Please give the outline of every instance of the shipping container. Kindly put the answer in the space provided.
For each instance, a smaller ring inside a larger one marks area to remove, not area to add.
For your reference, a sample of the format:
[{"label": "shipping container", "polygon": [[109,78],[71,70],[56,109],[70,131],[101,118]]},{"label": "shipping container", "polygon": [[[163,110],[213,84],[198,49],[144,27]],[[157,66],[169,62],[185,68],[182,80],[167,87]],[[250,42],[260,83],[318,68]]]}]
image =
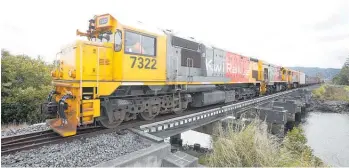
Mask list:
[{"label": "shipping container", "polygon": [[299,84],[301,84],[301,85],[305,84],[305,73],[302,72],[298,72],[300,73],[299,78]]},{"label": "shipping container", "polygon": [[292,71],[292,82],[295,83],[299,83],[299,72],[295,71]]}]

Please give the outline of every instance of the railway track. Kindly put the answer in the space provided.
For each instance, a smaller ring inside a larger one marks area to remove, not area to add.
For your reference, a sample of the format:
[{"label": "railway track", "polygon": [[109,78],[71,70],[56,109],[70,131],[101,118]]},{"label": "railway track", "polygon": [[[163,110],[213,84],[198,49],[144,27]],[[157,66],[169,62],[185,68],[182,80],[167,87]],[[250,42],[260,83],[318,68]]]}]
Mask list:
[{"label": "railway track", "polygon": [[107,129],[100,127],[95,127],[85,128],[79,129],[76,135],[69,137],[62,137],[58,134],[50,130],[19,135],[1,138],[1,155],[6,155],[15,153],[21,151],[41,147],[41,146],[67,142],[77,139],[82,138],[92,137],[97,135],[102,134],[120,131],[125,129],[139,127],[148,124],[162,121],[174,118],[192,114],[202,111],[224,106],[227,105],[246,101],[247,100],[242,100],[232,103],[228,103],[216,105],[209,106],[186,111],[180,114],[168,114],[157,116],[154,120],[148,121],[144,121],[134,120],[122,123],[118,128],[112,129]]},{"label": "railway track", "polygon": [[20,151],[32,149],[40,147],[45,145],[49,145],[66,142],[81,138],[85,138],[95,136],[101,134],[109,133],[119,131],[125,129],[137,127],[143,125],[170,119],[173,118],[191,114],[204,110],[217,107],[223,105],[216,105],[214,106],[206,107],[189,111],[179,114],[167,114],[157,117],[153,120],[149,121],[141,121],[135,120],[126,122],[121,124],[118,128],[112,129],[105,129],[101,127],[91,128],[79,129],[76,135],[69,137],[62,137],[58,134],[50,130],[44,131],[25,134],[1,138],[1,155],[13,154]]},{"label": "railway track", "polygon": [[[27,150],[46,145],[58,143],[56,142],[65,142],[64,137],[62,137],[58,134],[52,131],[53,130],[48,130],[46,131],[36,132],[25,134],[15,136],[5,137],[1,139],[1,155],[5,155],[13,153],[24,150]],[[103,129],[104,128],[98,127],[93,127],[89,128],[83,128],[78,130],[78,136],[81,136],[85,134],[96,132]]]}]

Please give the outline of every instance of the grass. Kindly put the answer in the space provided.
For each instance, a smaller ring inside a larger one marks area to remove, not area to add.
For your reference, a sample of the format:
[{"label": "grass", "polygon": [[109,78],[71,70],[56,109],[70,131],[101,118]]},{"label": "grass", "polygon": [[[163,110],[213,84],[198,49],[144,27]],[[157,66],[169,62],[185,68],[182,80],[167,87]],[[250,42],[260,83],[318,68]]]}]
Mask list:
[{"label": "grass", "polygon": [[306,145],[306,139],[301,129],[297,127],[288,133],[282,142],[272,135],[268,133],[265,124],[257,120],[248,125],[245,125],[238,129],[229,127],[225,130],[218,126],[216,132],[217,137],[213,138],[213,152],[204,156],[199,159],[199,163],[211,167],[297,167],[320,166],[324,166],[320,159],[319,159],[312,154],[312,150]]},{"label": "grass", "polygon": [[348,101],[349,103],[349,86],[345,86],[341,85],[342,86],[336,85],[329,85],[323,84],[325,85],[322,85],[318,88],[313,90],[312,92],[315,98],[323,100],[331,100]]}]

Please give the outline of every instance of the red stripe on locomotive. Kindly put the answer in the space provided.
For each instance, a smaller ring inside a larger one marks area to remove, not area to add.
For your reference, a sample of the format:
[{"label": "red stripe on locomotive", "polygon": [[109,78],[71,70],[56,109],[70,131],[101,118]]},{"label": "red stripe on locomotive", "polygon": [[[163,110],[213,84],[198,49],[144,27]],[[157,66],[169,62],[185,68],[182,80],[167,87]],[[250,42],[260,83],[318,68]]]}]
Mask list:
[{"label": "red stripe on locomotive", "polygon": [[248,57],[240,56],[240,55],[228,52],[227,51],[226,60],[226,72],[225,76],[232,79],[230,80],[233,82],[248,82],[249,80],[249,67],[250,61]]}]

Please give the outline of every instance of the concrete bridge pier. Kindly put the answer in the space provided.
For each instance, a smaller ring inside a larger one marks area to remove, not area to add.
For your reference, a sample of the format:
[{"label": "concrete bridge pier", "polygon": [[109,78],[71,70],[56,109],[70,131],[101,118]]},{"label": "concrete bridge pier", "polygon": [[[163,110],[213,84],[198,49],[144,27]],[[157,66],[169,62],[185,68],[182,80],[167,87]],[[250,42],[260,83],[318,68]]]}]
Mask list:
[{"label": "concrete bridge pier", "polygon": [[272,102],[272,106],[277,107],[283,107],[286,111],[287,109],[287,121],[285,127],[286,130],[288,130],[292,129],[295,125],[296,123],[300,123],[301,121],[300,112],[301,114],[301,108],[297,105],[295,100],[286,100],[282,101],[278,100],[280,101],[274,101]]},{"label": "concrete bridge pier", "polygon": [[249,122],[249,120],[257,117],[261,120],[266,122],[268,126],[268,130],[273,134],[279,137],[284,137],[286,132],[291,129],[296,125],[300,124],[302,117],[306,111],[306,107],[305,98],[297,95],[293,95],[297,97],[286,97],[282,98],[266,103],[262,104],[247,111],[241,114],[236,114],[238,119],[239,120],[231,119],[233,118],[228,118],[221,120],[202,126],[193,130],[210,135],[214,135],[214,129],[217,124],[220,124],[224,129],[230,124],[237,124],[243,120],[240,119],[244,119],[245,124]]},{"label": "concrete bridge pier", "polygon": [[170,136],[170,144],[174,146],[182,146],[182,143],[181,134],[175,134],[177,135]]},{"label": "concrete bridge pier", "polygon": [[268,126],[268,130],[273,134],[279,137],[284,137],[285,133],[285,126],[287,122],[287,110],[286,110],[282,107],[272,106],[274,107],[257,107],[255,108],[258,115],[261,120],[266,122]]},{"label": "concrete bridge pier", "polygon": [[[284,107],[280,107],[274,106],[270,101],[269,103],[263,104],[260,106],[255,107],[250,110],[246,111],[245,113],[241,114],[238,115],[238,119],[230,118],[226,118],[194,129],[194,131],[195,131],[207,134],[214,136],[215,133],[214,130],[216,126],[222,126],[223,129],[226,129],[228,127],[233,127],[233,129],[237,128],[238,125],[243,124],[248,124],[252,121],[251,120],[257,117],[261,120],[266,122],[268,127],[267,129],[273,134],[282,137],[284,136],[285,126],[287,122],[287,110],[284,109]],[[290,117],[291,119],[292,117],[292,113]],[[294,116],[293,119],[294,121]]]},{"label": "concrete bridge pier", "polygon": [[[295,105],[296,103],[296,108],[295,117],[295,124],[298,125],[306,115],[307,113],[306,107],[310,105],[305,102],[306,100],[301,97],[286,97],[284,98],[279,99],[276,101],[283,102],[294,102]],[[291,112],[292,114],[294,109],[289,109]],[[294,106],[293,104],[292,106]]]}]

